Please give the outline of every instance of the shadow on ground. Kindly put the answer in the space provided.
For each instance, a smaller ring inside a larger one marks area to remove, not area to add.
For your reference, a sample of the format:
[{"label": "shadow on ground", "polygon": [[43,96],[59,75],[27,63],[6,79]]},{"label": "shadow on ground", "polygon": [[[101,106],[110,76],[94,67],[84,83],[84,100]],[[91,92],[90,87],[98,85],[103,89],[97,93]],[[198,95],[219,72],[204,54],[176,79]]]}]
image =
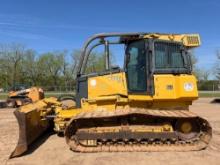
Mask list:
[{"label": "shadow on ground", "polygon": [[44,134],[39,137],[32,143],[28,146],[28,150],[21,155],[19,156],[15,156],[18,157],[19,157],[31,154],[36,150],[43,144],[44,144],[51,135],[55,134],[55,132],[50,129],[48,129]]},{"label": "shadow on ground", "polygon": [[220,103],[220,98],[216,98],[212,100],[211,103]]}]

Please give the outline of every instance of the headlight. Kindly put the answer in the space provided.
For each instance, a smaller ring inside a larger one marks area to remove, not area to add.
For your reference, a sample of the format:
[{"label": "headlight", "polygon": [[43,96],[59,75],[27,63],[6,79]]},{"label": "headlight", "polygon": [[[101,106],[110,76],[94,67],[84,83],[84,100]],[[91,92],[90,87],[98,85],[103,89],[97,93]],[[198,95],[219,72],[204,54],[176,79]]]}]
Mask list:
[{"label": "headlight", "polygon": [[193,91],[194,88],[193,83],[189,82],[185,82],[187,83],[184,83],[184,90],[187,91]]}]

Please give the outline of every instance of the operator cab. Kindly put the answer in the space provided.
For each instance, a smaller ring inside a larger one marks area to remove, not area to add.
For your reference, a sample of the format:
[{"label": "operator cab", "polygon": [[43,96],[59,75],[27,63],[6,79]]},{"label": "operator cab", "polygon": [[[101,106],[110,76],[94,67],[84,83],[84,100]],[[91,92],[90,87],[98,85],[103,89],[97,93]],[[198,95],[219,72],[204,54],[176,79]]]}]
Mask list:
[{"label": "operator cab", "polygon": [[[127,90],[129,94],[141,94],[153,96],[154,94],[154,74],[170,74],[174,75],[185,74],[191,74],[192,70],[191,61],[190,56],[188,52],[188,48],[193,47],[199,46],[200,42],[199,36],[197,35],[160,34],[152,33],[107,33],[105,34],[99,34],[92,37],[86,42],[83,48],[78,68],[77,77],[77,86],[76,97],[77,107],[80,107],[80,102],[81,98],[88,98],[88,78],[111,74],[116,73],[124,72],[126,76],[127,86]],[[124,45],[124,67],[120,68],[117,66],[112,66],[109,45]],[[104,45],[104,52],[100,57],[104,62],[101,66],[100,63],[90,63],[90,68],[93,72],[87,74],[88,61],[91,55],[92,50],[100,45]],[[99,66],[99,68],[94,70],[95,66]],[[113,37],[116,40],[112,40]]]},{"label": "operator cab", "polygon": [[152,78],[153,74],[191,74],[191,63],[190,57],[182,43],[178,42],[173,42],[154,39],[141,39],[136,41],[132,41],[127,44],[126,55],[126,61],[125,70],[127,75],[128,87],[129,91],[133,93],[140,93],[147,92],[153,94],[152,84],[153,86]]}]

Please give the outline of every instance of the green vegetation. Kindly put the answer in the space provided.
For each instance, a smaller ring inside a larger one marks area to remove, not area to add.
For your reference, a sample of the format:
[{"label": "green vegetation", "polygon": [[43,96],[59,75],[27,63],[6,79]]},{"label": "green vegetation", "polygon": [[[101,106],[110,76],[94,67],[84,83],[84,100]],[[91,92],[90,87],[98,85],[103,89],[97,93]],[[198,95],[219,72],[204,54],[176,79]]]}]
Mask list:
[{"label": "green vegetation", "polygon": [[[69,94],[74,94],[74,92],[68,92],[62,91],[64,92],[45,92],[45,97],[59,97],[60,95]],[[7,97],[8,93],[0,93],[0,100],[4,100],[8,98]]]},{"label": "green vegetation", "polygon": [[[67,88],[75,86],[75,82],[76,74],[81,52],[79,50],[75,50],[71,52],[65,51],[67,50],[48,52],[39,54],[32,49],[28,49],[24,46],[20,44],[0,44],[0,88],[7,89],[18,84],[23,84],[27,86],[39,86],[44,87],[44,90],[51,91],[55,91],[69,89]],[[104,53],[99,51],[93,51],[90,55],[90,57],[87,63],[86,72],[97,72],[106,68],[104,66],[105,61],[104,58]],[[114,57],[110,54],[111,59]],[[62,89],[58,88],[60,87],[65,87]]]},{"label": "green vegetation", "polygon": [[[42,53],[38,53],[32,49],[27,49],[23,44],[0,44],[0,90],[7,91],[11,87],[17,84],[23,84],[27,86],[38,86],[42,87],[46,91],[68,91],[73,90],[73,87],[75,87],[75,82],[76,74],[81,52],[79,50],[75,50],[71,52],[65,50],[61,51],[55,51]],[[212,71],[206,70],[203,68],[197,68],[196,64],[198,60],[195,57],[194,52],[191,52],[192,56],[192,61],[194,73],[198,80],[198,89],[201,91],[217,91],[220,86],[220,51],[216,51],[216,65],[214,66]],[[105,70],[105,62],[104,53],[99,51],[93,51],[90,55],[86,67],[86,73],[90,73],[97,72]],[[220,93],[206,92],[201,92],[199,97],[219,97]],[[114,62],[114,56],[110,51],[110,63],[113,64]],[[3,99],[7,97],[8,94],[0,93],[0,99]],[[210,73],[215,76],[216,80],[209,80]],[[54,92],[50,93],[46,92],[46,96],[53,96]]]},{"label": "green vegetation", "polygon": [[[199,97],[219,97],[220,99],[220,92],[215,92],[209,91],[207,92],[199,92]],[[64,92],[47,92],[45,93],[45,97],[59,97],[60,95],[67,94],[74,94],[74,92],[68,92],[62,91]],[[3,100],[7,98],[7,93],[0,93],[0,100]]]},{"label": "green vegetation", "polygon": [[215,80],[201,80],[199,81],[198,82],[198,89],[201,91],[218,91],[219,81]]},{"label": "green vegetation", "polygon": [[220,99],[220,92],[213,92],[209,91],[211,92],[199,92],[199,97],[219,97]]},{"label": "green vegetation", "polygon": [[0,93],[0,100],[3,100],[7,98],[7,93]]}]

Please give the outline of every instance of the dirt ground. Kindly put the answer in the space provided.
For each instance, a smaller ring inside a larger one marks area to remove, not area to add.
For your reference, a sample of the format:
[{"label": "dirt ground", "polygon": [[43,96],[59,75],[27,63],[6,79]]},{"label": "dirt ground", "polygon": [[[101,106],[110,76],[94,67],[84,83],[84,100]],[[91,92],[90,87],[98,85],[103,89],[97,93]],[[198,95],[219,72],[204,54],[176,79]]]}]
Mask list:
[{"label": "dirt ground", "polygon": [[142,165],[151,164],[157,165],[164,164],[168,164],[172,165],[176,164],[181,165],[186,165],[190,164],[199,165],[215,165],[220,164],[220,104],[210,104],[210,99],[202,98],[195,102],[190,108],[190,110],[196,113],[205,118],[210,122],[213,129],[213,137],[209,146],[206,150],[189,152],[147,152],[139,153],[141,152],[115,153],[87,153],[89,154],[81,153],[75,153],[69,150],[69,149],[65,142],[64,138],[59,137],[55,134],[49,134],[44,136],[41,141],[35,144],[32,148],[30,152],[25,155],[21,157],[8,160],[10,153],[14,148],[17,142],[18,132],[18,126],[15,118],[13,115],[13,109],[0,109],[0,164],[17,165],[27,165],[31,164],[36,165],[38,164],[45,165],[43,164],[52,165],[60,164],[65,165],[69,164],[82,165],[100,165],[104,164],[113,165],[120,165],[127,164],[125,165],[138,164]]}]

